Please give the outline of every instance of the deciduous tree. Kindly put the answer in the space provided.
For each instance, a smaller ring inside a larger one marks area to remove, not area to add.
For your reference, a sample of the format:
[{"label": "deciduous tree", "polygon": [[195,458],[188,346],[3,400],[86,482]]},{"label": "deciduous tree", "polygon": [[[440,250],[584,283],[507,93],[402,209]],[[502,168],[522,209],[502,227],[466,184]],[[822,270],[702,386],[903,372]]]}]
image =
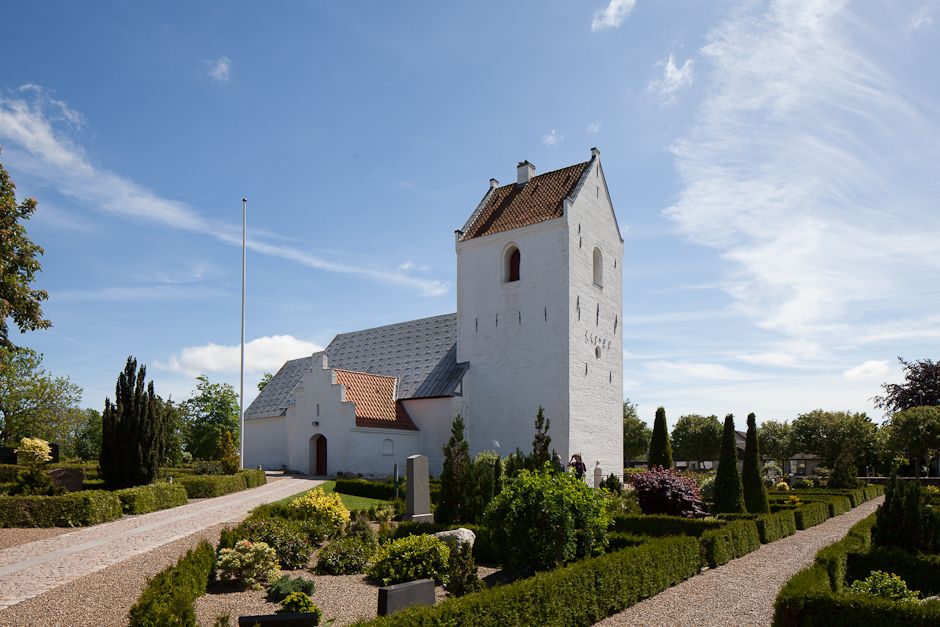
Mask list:
[{"label": "deciduous tree", "polygon": [[17,442],[24,437],[38,437],[48,441],[61,442],[67,437],[71,429],[68,412],[80,401],[82,389],[71,382],[68,377],[55,377],[42,369],[42,355],[30,349],[23,348],[15,349],[0,348],[0,442]]},{"label": "deciduous tree", "polygon": [[876,427],[865,413],[839,412],[816,410],[799,416],[792,424],[793,435],[796,445],[804,452],[817,454],[822,458],[824,467],[832,468],[839,454],[845,450],[850,450],[855,458],[869,459],[873,457]]},{"label": "deciduous tree", "polygon": [[625,461],[635,459],[648,452],[652,432],[647,423],[638,417],[636,404],[627,399],[623,404],[623,457]]},{"label": "deciduous tree", "polygon": [[197,388],[194,396],[183,403],[187,426],[186,433],[186,449],[197,459],[221,459],[221,438],[223,432],[229,432],[238,442],[239,418],[239,407],[238,396],[232,385],[225,383],[211,383],[206,375],[200,375],[197,379]]},{"label": "deciduous tree", "polygon": [[885,392],[884,396],[874,397],[875,404],[890,414],[915,407],[940,405],[940,361],[934,361],[927,359],[910,362],[898,357],[904,369],[904,382],[900,384],[885,383],[881,386]]},{"label": "deciduous tree", "polygon": [[709,417],[691,414],[680,417],[673,428],[672,435],[672,445],[674,456],[681,460],[702,462],[717,459],[720,454],[722,426],[717,417],[713,415]]},{"label": "deciduous tree", "polygon": [[926,407],[913,407],[893,415],[889,424],[884,427],[888,432],[887,439],[888,447],[894,454],[903,456],[913,463],[915,476],[919,476],[921,467],[927,457],[940,453],[940,406],[928,406]]},{"label": "deciduous tree", "polygon": [[765,420],[758,429],[758,437],[760,452],[779,464],[781,472],[787,468],[786,464],[797,451],[793,436],[791,424],[785,421],[781,422]]}]

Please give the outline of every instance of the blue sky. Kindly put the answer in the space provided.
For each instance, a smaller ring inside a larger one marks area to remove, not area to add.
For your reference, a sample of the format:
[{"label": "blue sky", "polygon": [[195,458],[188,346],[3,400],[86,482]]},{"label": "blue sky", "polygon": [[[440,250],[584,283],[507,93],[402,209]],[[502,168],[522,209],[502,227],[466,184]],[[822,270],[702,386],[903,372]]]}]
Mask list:
[{"label": "blue sky", "polygon": [[515,162],[529,158],[541,172],[584,160],[598,146],[625,239],[624,306],[625,391],[647,419],[663,403],[672,420],[686,412],[747,415],[783,420],[815,408],[868,410],[881,382],[899,378],[895,356],[937,358],[940,345],[940,80],[931,60],[940,57],[940,2],[732,2],[596,0],[592,2],[444,3],[126,3],[18,2],[3,11],[10,27],[0,41],[0,158],[18,184],[18,197],[35,196],[41,207],[28,226],[31,237],[46,248],[39,285],[51,294],[45,310],[55,327],[15,339],[44,353],[49,371],[68,375],[85,390],[84,405],[101,408],[128,353],[147,363],[159,393],[185,399],[198,373],[237,384],[240,277],[240,198],[249,197],[248,387],[286,359],[308,354],[342,332],[455,310],[453,230],[461,226],[493,178],[513,181]]}]

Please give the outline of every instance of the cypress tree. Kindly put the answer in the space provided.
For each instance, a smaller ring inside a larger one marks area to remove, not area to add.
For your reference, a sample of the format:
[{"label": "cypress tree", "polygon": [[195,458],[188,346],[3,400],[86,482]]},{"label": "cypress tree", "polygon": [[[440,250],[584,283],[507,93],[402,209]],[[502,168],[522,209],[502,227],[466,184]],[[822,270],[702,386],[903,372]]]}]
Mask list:
[{"label": "cypress tree", "polygon": [[468,513],[471,473],[470,465],[469,446],[464,437],[464,422],[462,416],[458,414],[452,424],[451,436],[443,448],[444,458],[441,476],[441,487],[440,500],[435,514],[439,523],[448,524],[459,521],[465,521]]},{"label": "cypress tree", "polygon": [[530,460],[530,468],[533,470],[540,470],[544,464],[551,461],[550,446],[551,442],[551,438],[547,433],[550,427],[550,421],[545,417],[543,408],[539,406],[535,422],[535,435],[532,444],[533,448]]},{"label": "cypress tree", "polygon": [[761,460],[757,435],[756,418],[754,413],[750,413],[747,418],[747,432],[742,474],[742,484],[746,508],[749,513],[769,513],[769,505],[766,490],[761,476],[760,461]]},{"label": "cypress tree", "polygon": [[728,414],[725,419],[722,440],[722,447],[714,486],[715,496],[714,513],[746,513],[742,483],[737,464],[737,455],[733,415]]},{"label": "cypress tree", "polygon": [[158,404],[152,381],[145,386],[146,368],[143,364],[138,370],[136,359],[131,356],[127,360],[124,371],[119,375],[116,387],[114,404],[108,397],[102,417],[102,445],[99,463],[103,478],[109,488],[116,489],[149,484],[156,478],[163,444],[165,415]]},{"label": "cypress tree", "polygon": [[665,409],[660,406],[656,411],[648,456],[648,468],[652,469],[658,466],[667,469],[671,469],[673,465],[672,449],[668,433]]}]

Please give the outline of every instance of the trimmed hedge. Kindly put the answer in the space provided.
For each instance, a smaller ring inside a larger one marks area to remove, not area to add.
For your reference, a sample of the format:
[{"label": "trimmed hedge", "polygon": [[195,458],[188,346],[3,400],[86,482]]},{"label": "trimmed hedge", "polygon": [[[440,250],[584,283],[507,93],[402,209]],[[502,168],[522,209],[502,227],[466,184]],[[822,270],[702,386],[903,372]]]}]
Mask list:
[{"label": "trimmed hedge", "polygon": [[724,564],[735,558],[748,554],[760,547],[760,539],[756,522],[752,520],[734,520],[725,523],[721,528],[705,531],[700,538],[703,561],[712,567]]},{"label": "trimmed hedge", "polygon": [[829,517],[830,510],[828,504],[824,502],[811,502],[803,505],[792,510],[795,518],[796,526],[797,530],[805,530],[826,521]]},{"label": "trimmed hedge", "polygon": [[[336,479],[335,484],[334,491],[339,493],[381,500],[386,500],[391,501],[395,499],[395,488],[392,482],[383,482],[371,481],[363,479]],[[405,494],[400,485],[399,492],[402,496]]]},{"label": "trimmed hedge", "polygon": [[657,537],[683,535],[698,537],[707,531],[722,527],[725,523],[718,520],[696,519],[665,515],[630,515],[614,517],[611,531],[640,535],[645,535]]},{"label": "trimmed hedge", "polygon": [[267,482],[264,470],[256,469],[243,469],[238,472],[237,475],[243,478],[247,489],[263,486]]},{"label": "trimmed hedge", "polygon": [[913,555],[900,549],[891,549],[879,547],[864,553],[849,553],[847,557],[846,583],[868,577],[872,571],[879,570],[899,575],[911,589],[920,591],[924,597],[940,594],[940,555],[932,554]]},{"label": "trimmed hedge", "polygon": [[16,481],[20,471],[26,468],[13,464],[0,464],[0,483],[12,483]]},{"label": "trimmed hedge", "polygon": [[176,564],[162,571],[149,580],[145,589],[129,612],[130,627],[153,627],[165,625],[197,625],[193,602],[205,592],[215,557],[215,551],[207,541],[202,541],[196,548],[189,551]]},{"label": "trimmed hedge", "polygon": [[796,533],[797,527],[794,511],[786,510],[775,513],[760,515],[756,521],[761,544],[766,544],[778,540]]},{"label": "trimmed hedge", "polygon": [[114,494],[106,491],[91,490],[55,496],[0,496],[0,527],[68,527],[92,525],[120,518],[122,514],[121,500]]},{"label": "trimmed hedge", "polygon": [[594,558],[589,558],[552,571],[541,573],[529,578],[462,597],[449,599],[434,606],[407,609],[390,616],[370,621],[367,625],[426,626],[434,625],[469,626],[537,625],[566,627],[591,625],[698,573],[701,566],[698,541],[690,537],[654,539],[645,544]]},{"label": "trimmed hedge", "polygon": [[266,478],[263,470],[243,470],[233,475],[182,475],[178,477],[174,477],[174,481],[184,486],[189,498],[212,498],[266,484]]},{"label": "trimmed hedge", "polygon": [[619,532],[612,532],[607,535],[608,542],[607,553],[618,551],[622,549],[641,545],[651,539],[647,536],[642,536]]},{"label": "trimmed hedge", "polygon": [[141,514],[187,504],[187,492],[184,486],[177,484],[159,483],[118,490],[113,492],[120,500],[124,514]]}]

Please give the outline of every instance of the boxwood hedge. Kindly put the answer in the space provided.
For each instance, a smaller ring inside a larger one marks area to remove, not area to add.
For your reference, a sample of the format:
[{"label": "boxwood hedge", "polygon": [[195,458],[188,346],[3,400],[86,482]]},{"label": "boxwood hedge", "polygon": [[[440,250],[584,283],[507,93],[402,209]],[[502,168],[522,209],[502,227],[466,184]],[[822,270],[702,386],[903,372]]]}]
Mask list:
[{"label": "boxwood hedge", "polygon": [[129,624],[133,627],[153,627],[165,625],[197,625],[193,602],[205,592],[215,557],[215,551],[207,541],[202,541],[197,547],[189,551],[173,566],[169,567],[150,579],[143,592],[129,612]]},{"label": "boxwood hedge", "polygon": [[[382,500],[394,500],[395,496],[395,488],[393,483],[389,481],[380,482],[362,479],[336,479],[334,491],[344,494],[364,497]],[[404,491],[400,486],[398,494],[405,495]]]},{"label": "boxwood hedge", "polygon": [[122,489],[113,492],[120,499],[123,511],[127,514],[141,514],[187,504],[187,492],[184,485],[164,483],[156,483],[151,485]]},{"label": "boxwood hedge", "polygon": [[678,535],[685,535],[699,537],[706,531],[719,528],[726,523],[722,521],[711,519],[696,519],[665,515],[629,515],[614,517],[611,531],[659,537]]},{"label": "boxwood hedge", "polygon": [[174,478],[174,480],[185,487],[188,498],[207,498],[216,497],[246,489],[261,486],[266,482],[264,470],[243,470],[233,475],[182,475]]},{"label": "boxwood hedge", "polygon": [[823,502],[811,502],[803,505],[792,510],[795,518],[796,526],[797,530],[805,530],[811,527],[826,521],[829,517],[829,507],[827,503]]},{"label": "boxwood hedge", "polygon": [[700,538],[703,561],[713,568],[757,549],[760,545],[760,539],[756,523],[752,520],[735,520],[725,523],[719,528],[705,531]]},{"label": "boxwood hedge", "polygon": [[24,468],[14,464],[0,464],[0,483],[12,483],[16,481],[20,471]]},{"label": "boxwood hedge", "polygon": [[67,527],[92,525],[120,518],[122,514],[121,500],[113,493],[97,490],[89,490],[67,494],[52,496],[0,496],[0,527]]}]

